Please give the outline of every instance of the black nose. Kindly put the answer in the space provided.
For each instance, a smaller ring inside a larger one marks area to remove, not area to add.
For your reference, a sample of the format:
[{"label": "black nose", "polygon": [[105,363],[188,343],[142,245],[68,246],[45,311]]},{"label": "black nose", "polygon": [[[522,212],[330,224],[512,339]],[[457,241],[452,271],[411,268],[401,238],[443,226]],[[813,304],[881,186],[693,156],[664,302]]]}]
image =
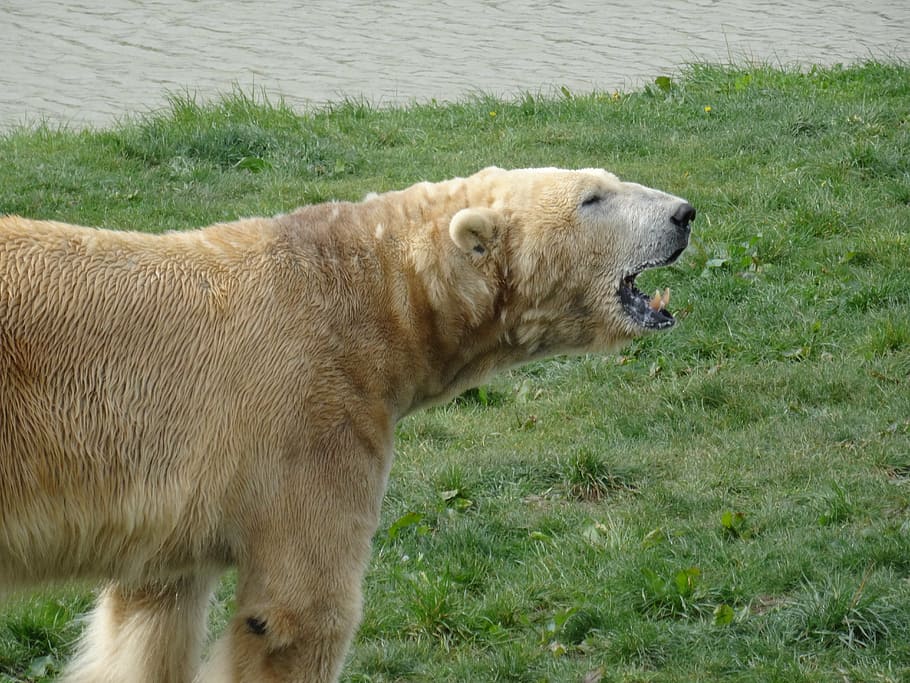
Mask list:
[{"label": "black nose", "polygon": [[683,202],[677,209],[671,217],[671,221],[676,225],[680,227],[688,227],[688,224],[695,219],[696,211],[693,206],[686,202]]}]

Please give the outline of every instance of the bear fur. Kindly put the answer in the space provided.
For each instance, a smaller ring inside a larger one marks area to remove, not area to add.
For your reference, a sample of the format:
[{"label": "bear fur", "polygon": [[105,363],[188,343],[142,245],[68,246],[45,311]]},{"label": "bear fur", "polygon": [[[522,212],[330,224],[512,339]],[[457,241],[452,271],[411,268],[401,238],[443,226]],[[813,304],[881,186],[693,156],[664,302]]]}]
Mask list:
[{"label": "bear fur", "polygon": [[[469,177],[370,196],[362,202],[313,204],[274,218],[256,218],[160,235],[87,228],[10,216],[0,218],[0,593],[71,579],[107,582],[91,615],[78,653],[64,677],[69,682],[335,681],[361,614],[361,584],[392,460],[395,421],[420,407],[448,399],[501,369],[549,355],[611,350],[646,331],[672,325],[672,316],[633,288],[635,273],[673,261],[686,246],[694,211],[682,200],[597,170],[487,169]],[[199,662],[211,589],[226,567],[238,567],[236,614],[201,670]]]}]

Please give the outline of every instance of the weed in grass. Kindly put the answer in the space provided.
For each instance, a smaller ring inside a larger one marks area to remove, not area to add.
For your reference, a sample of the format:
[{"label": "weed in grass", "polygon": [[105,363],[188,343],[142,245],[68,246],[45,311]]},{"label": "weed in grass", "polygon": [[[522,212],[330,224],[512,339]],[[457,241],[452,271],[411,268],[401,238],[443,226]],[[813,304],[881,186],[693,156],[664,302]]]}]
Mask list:
[{"label": "weed in grass", "polygon": [[703,618],[712,613],[716,606],[703,588],[701,579],[702,571],[697,567],[690,567],[673,572],[668,576],[661,575],[649,567],[642,567],[641,572],[643,579],[640,607],[643,614],[655,619],[682,618]]},{"label": "weed in grass", "polygon": [[702,250],[700,255],[704,262],[701,273],[702,277],[708,277],[717,270],[728,269],[742,277],[750,273],[761,272],[762,260],[758,253],[762,238],[762,234],[756,234],[741,242],[717,246],[714,254],[709,257]]},{"label": "weed in grass", "polygon": [[894,319],[890,316],[878,322],[869,330],[868,339],[865,345],[866,353],[873,357],[881,357],[910,348],[910,321],[903,319]]},{"label": "weed in grass", "polygon": [[456,405],[475,405],[483,407],[490,407],[502,405],[508,400],[507,394],[495,391],[490,386],[480,386],[467,390],[454,400]]},{"label": "weed in grass", "polygon": [[396,540],[403,530],[413,528],[417,534],[422,535],[429,533],[430,529],[427,525],[423,524],[424,514],[417,512],[409,511],[394,521],[389,528],[387,532],[387,538],[390,542]]},{"label": "weed in grass", "polygon": [[818,524],[823,525],[833,525],[842,524],[850,520],[857,512],[857,507],[845,490],[835,482],[831,482],[830,491],[819,500],[821,510],[817,518]]},{"label": "weed in grass", "polygon": [[797,596],[780,614],[789,624],[791,637],[797,642],[815,642],[825,646],[837,644],[850,649],[871,647],[881,640],[888,638],[895,629],[906,628],[908,623],[907,603],[906,599],[895,602],[892,597],[868,583],[870,571],[866,571],[858,585],[840,575],[831,575],[819,584],[806,582]]},{"label": "weed in grass", "polygon": [[462,586],[446,572],[431,576],[426,572],[421,571],[409,576],[410,595],[406,607],[410,618],[407,627],[408,634],[417,639],[428,638],[447,647],[470,636],[470,631],[465,622],[465,604]]},{"label": "weed in grass", "polygon": [[670,635],[667,629],[661,625],[652,621],[626,621],[611,629],[608,635],[607,648],[611,659],[624,667],[634,667],[642,669],[639,673],[643,678],[645,671],[653,672],[665,664],[669,655],[668,642]]},{"label": "weed in grass", "polygon": [[439,497],[446,509],[458,512],[465,512],[474,506],[474,495],[471,491],[471,486],[467,482],[461,468],[450,464],[436,480],[436,489]]},{"label": "weed in grass", "polygon": [[743,540],[752,537],[754,532],[744,512],[735,512],[727,510],[722,513],[720,523],[724,533],[727,538],[735,540]]},{"label": "weed in grass", "polygon": [[562,475],[566,492],[569,498],[578,501],[598,502],[609,496],[618,492],[634,492],[637,488],[630,480],[628,474],[624,474],[617,471],[614,466],[603,457],[587,449],[581,449],[574,454],[564,463]]},{"label": "weed in grass", "polygon": [[564,622],[558,635],[559,639],[568,645],[579,646],[594,632],[604,629],[609,622],[608,617],[595,608],[589,606],[576,609]]}]

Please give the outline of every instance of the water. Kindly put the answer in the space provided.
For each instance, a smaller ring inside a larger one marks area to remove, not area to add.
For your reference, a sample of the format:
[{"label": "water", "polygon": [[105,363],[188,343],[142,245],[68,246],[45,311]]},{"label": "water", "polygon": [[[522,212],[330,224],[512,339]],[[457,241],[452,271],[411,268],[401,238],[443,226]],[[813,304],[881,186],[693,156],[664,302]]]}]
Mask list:
[{"label": "water", "polygon": [[626,3],[597,0],[465,0],[447,3],[416,3],[411,0],[387,0],[231,2],[215,0],[0,0],[0,128],[44,118],[56,123],[103,126],[127,115],[161,108],[168,92],[193,92],[206,99],[238,86],[246,91],[260,88],[300,109],[345,97],[362,97],[376,105],[430,100],[451,101],[479,91],[510,97],[525,91],[549,93],[563,86],[572,91],[631,89],[692,61],[757,61],[783,65],[846,62],[869,57],[910,59],[910,3],[891,0],[807,0],[791,2],[756,0],[640,0]]}]

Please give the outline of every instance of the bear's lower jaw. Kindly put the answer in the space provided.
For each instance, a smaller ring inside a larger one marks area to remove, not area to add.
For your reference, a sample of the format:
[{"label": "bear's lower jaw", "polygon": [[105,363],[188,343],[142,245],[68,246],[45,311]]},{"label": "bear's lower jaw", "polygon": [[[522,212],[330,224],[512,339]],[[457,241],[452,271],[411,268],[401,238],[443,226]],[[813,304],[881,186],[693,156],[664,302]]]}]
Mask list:
[{"label": "bear's lower jaw", "polygon": [[647,269],[664,267],[676,261],[686,248],[688,241],[688,233],[677,248],[667,256],[648,261],[631,271],[620,280],[617,293],[624,312],[636,327],[647,331],[667,329],[673,326],[676,321],[672,314],[666,308],[669,302],[669,289],[665,290],[663,296],[658,289],[653,299],[635,287],[636,276]]},{"label": "bear's lower jaw", "polygon": [[[657,330],[666,329],[673,326],[676,321],[672,314],[666,309],[659,298],[653,299],[636,288],[634,284],[636,273],[626,277],[621,281],[618,292],[619,297],[623,310],[636,326],[649,330]],[[667,302],[669,299],[669,291],[666,291],[665,295]]]}]

